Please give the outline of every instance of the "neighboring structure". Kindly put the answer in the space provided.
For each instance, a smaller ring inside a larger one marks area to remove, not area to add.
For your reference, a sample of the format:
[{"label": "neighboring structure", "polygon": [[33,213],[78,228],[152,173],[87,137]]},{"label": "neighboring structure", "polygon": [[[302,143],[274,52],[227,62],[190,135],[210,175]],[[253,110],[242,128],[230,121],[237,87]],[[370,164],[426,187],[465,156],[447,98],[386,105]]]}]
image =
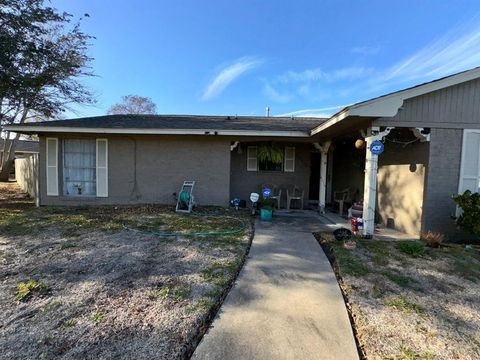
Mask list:
[{"label": "neighboring structure", "polygon": [[[39,152],[39,141],[27,140],[19,140],[16,147],[15,152],[15,157],[19,157],[18,158],[32,155],[33,154],[38,154]],[[0,164],[2,161],[3,157],[4,139],[0,138]]]},{"label": "neighboring structure", "polygon": [[[451,216],[456,209],[450,195],[467,190],[480,191],[480,67],[464,72],[347,107],[328,119],[302,118],[132,115],[118,115],[7,126],[7,130],[30,134],[38,134],[40,138],[40,205],[174,203],[174,196],[184,180],[197,180],[195,194],[199,204],[226,205],[234,196],[248,201],[249,192],[259,191],[262,184],[275,184],[284,188],[295,185],[305,190],[305,199],[322,210],[331,203],[334,191],[347,189],[349,202],[364,200],[365,235],[372,234],[375,217],[384,224],[414,235],[426,230],[438,231],[450,236],[457,234]],[[283,164],[274,164],[258,160],[258,149],[272,145],[283,150]],[[385,151],[380,155],[374,155],[369,148],[376,139],[384,143]],[[367,150],[355,149],[354,141],[365,137]]]}]

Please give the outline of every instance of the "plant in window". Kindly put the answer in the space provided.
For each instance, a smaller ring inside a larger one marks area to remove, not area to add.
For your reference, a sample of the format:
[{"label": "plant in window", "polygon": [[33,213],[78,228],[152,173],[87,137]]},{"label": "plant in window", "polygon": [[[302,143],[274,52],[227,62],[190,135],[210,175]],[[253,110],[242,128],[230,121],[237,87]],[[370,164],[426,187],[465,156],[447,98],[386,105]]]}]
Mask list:
[{"label": "plant in window", "polygon": [[270,162],[274,164],[282,164],[283,162],[283,149],[273,144],[269,145],[265,145],[258,146],[257,153],[257,157],[260,162]]},{"label": "plant in window", "polygon": [[472,193],[469,189],[460,195],[454,195],[453,199],[462,210],[462,212],[460,216],[456,218],[456,222],[457,226],[479,238],[480,238],[480,193]]},{"label": "plant in window", "polygon": [[72,185],[77,189],[78,196],[79,195],[83,194],[82,193],[82,185],[77,183],[77,184]]}]

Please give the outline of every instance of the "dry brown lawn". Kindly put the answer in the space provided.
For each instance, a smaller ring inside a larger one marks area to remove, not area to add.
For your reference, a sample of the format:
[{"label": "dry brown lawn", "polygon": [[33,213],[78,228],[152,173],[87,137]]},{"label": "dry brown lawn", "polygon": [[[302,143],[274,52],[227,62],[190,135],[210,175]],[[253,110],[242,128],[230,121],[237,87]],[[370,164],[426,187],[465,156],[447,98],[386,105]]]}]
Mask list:
[{"label": "dry brown lawn", "polygon": [[347,250],[329,234],[318,233],[317,238],[330,256],[348,302],[349,311],[353,317],[357,338],[366,359],[480,359],[480,247],[475,247],[471,250],[466,250],[462,245],[446,245],[439,249],[426,248],[420,241],[385,241],[357,239],[355,249]]},{"label": "dry brown lawn", "polygon": [[[18,192],[15,183],[0,184],[0,359],[53,358],[76,359],[82,358],[181,359],[189,356],[241,265],[250,243],[253,229],[248,214],[222,209],[199,209],[196,216],[176,214],[171,207],[145,206],[139,207],[57,208],[34,208],[29,199]],[[241,228],[237,233],[224,236],[164,236],[159,233],[221,231]]]}]

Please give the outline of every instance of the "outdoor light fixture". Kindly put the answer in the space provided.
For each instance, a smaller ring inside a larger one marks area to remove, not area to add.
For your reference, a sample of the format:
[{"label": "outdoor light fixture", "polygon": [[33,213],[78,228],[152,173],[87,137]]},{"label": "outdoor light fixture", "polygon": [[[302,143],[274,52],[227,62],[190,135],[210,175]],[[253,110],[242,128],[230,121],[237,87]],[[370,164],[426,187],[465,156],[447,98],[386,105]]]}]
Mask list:
[{"label": "outdoor light fixture", "polygon": [[355,142],[355,147],[358,149],[364,149],[365,147],[365,143],[364,139],[357,139]]}]

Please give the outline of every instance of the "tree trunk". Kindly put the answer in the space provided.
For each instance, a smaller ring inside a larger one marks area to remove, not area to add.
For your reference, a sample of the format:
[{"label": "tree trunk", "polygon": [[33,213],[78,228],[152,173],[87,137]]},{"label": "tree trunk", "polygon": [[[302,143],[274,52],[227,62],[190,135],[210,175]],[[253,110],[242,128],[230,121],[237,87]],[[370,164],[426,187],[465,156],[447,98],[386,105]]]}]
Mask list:
[{"label": "tree trunk", "polygon": [[11,139],[5,138],[5,144],[4,149],[0,171],[0,182],[7,182],[9,179],[9,175],[11,171],[13,165],[13,161],[15,156],[15,149],[20,136],[20,134],[16,134],[15,139]]}]

